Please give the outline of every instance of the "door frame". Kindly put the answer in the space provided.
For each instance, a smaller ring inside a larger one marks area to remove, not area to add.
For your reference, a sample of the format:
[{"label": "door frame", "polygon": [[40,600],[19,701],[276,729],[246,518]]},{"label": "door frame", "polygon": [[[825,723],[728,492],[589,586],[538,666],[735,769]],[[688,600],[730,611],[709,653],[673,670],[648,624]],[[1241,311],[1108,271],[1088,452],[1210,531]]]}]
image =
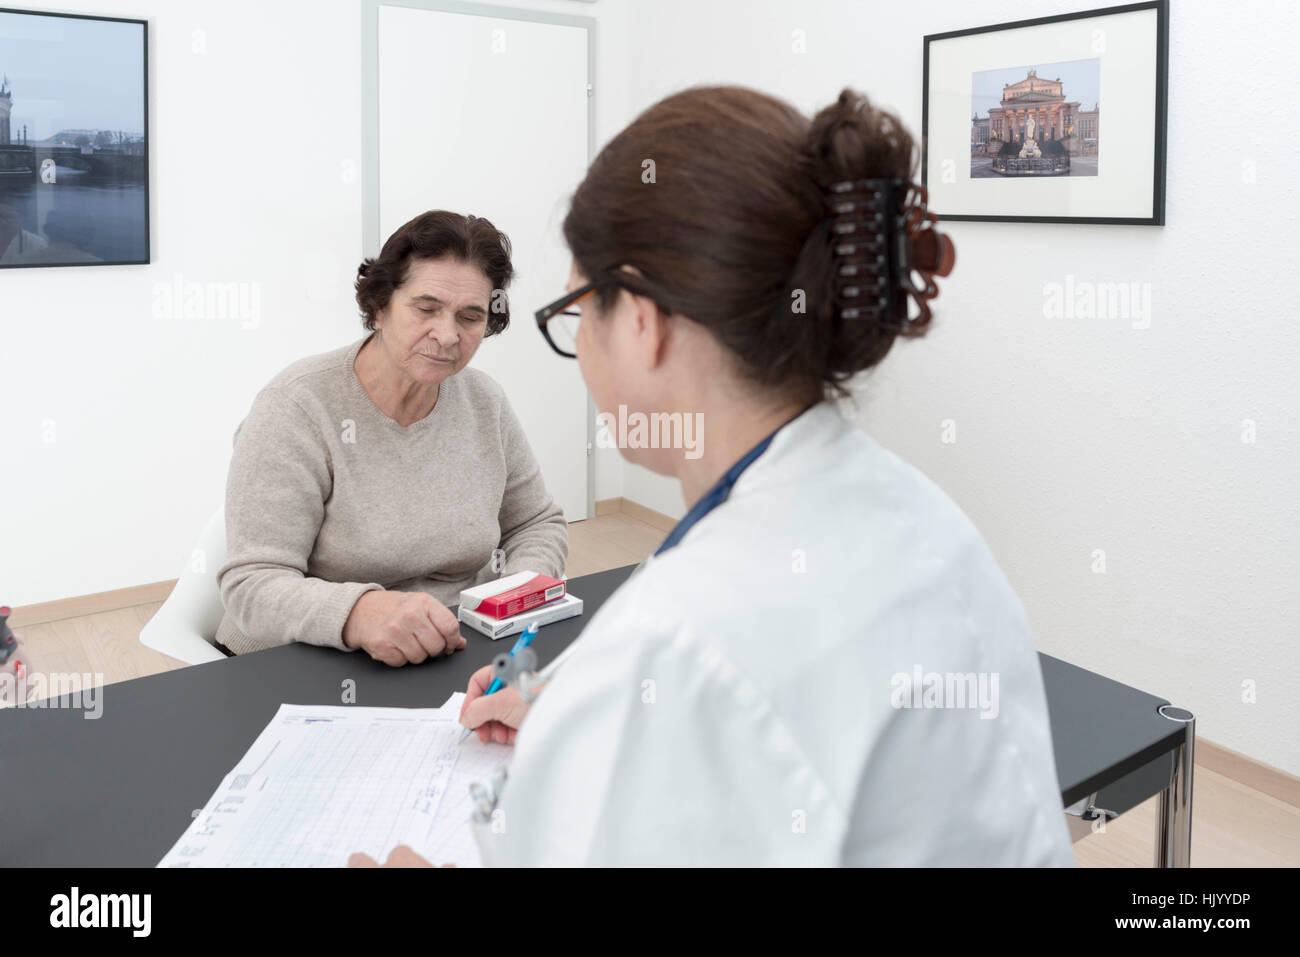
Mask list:
[{"label": "door frame", "polygon": [[[592,161],[595,137],[596,18],[530,10],[457,0],[361,0],[361,69],[362,128],[361,147],[362,214],[362,257],[374,257],[380,252],[379,217],[380,189],[379,176],[378,21],[380,6],[413,8],[427,11],[526,21],[574,27],[587,30],[587,163]],[[586,459],[587,518],[595,518],[595,409],[593,399],[587,392]]]}]

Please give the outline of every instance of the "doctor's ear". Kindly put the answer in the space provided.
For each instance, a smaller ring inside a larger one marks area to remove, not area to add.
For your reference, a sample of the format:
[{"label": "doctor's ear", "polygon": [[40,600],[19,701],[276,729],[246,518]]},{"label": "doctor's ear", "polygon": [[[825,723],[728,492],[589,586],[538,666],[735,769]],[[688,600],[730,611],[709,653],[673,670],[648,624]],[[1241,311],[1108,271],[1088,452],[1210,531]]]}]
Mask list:
[{"label": "doctor's ear", "polygon": [[628,311],[625,321],[629,324],[637,364],[644,370],[651,371],[660,367],[666,360],[667,349],[672,332],[672,323],[676,320],[667,314],[651,299],[645,296],[628,292],[632,308]]},{"label": "doctor's ear", "polygon": [[[631,289],[623,289],[623,293],[632,306],[630,310],[624,311],[624,318],[629,322],[635,354],[641,367],[650,370],[657,368],[663,363],[674,317],[651,297]],[[619,266],[619,271],[637,279],[644,279],[644,274],[634,265]]]}]

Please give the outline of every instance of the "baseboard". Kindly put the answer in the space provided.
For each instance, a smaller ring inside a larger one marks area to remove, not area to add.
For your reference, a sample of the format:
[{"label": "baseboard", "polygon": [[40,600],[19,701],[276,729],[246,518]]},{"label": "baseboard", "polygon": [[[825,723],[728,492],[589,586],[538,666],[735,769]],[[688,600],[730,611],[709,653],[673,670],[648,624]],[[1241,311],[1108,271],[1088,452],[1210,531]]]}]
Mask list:
[{"label": "baseboard", "polygon": [[667,533],[671,531],[677,524],[677,520],[626,498],[620,497],[596,501],[596,515],[601,516],[620,512]]},{"label": "baseboard", "polygon": [[1296,807],[1300,807],[1300,779],[1272,766],[1198,736],[1195,745],[1195,763],[1199,766],[1223,775],[1241,784],[1262,792]]},{"label": "baseboard", "polygon": [[165,601],[175,586],[177,580],[168,580],[109,591],[73,597],[47,602],[14,607],[8,623],[14,629],[70,618],[80,617],[138,605]]}]

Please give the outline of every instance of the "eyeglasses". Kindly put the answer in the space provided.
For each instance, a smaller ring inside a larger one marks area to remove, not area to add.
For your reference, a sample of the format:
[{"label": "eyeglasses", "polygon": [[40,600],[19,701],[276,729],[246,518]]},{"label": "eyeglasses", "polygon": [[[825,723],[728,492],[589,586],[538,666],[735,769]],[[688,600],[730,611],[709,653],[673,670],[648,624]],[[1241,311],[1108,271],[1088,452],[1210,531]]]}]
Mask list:
[{"label": "eyeglasses", "polygon": [[[536,311],[535,318],[540,331],[553,350],[563,357],[576,358],[576,336],[583,313],[580,303],[598,289],[602,282],[592,281]],[[634,294],[649,297],[666,316],[672,314],[673,310],[668,308],[650,291],[646,290],[644,281],[634,280],[620,273],[615,277],[602,280],[605,284],[611,284]]]},{"label": "eyeglasses", "polygon": [[592,282],[570,292],[536,312],[535,317],[539,330],[553,350],[563,357],[576,358],[576,336],[582,313],[580,303],[597,290],[597,283]]}]

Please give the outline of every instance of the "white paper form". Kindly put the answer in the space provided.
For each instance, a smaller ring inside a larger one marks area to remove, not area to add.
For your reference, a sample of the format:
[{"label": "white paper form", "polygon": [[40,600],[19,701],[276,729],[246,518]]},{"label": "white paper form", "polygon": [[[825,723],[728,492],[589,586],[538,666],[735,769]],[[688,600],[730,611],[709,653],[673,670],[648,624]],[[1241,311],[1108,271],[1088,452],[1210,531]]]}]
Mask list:
[{"label": "white paper form", "polygon": [[362,851],[382,862],[395,845],[408,844],[435,864],[479,865],[479,857],[469,822],[469,783],[486,779],[508,761],[512,747],[480,743],[475,735],[458,747],[461,726],[456,720],[464,695],[456,694],[440,709],[373,708],[283,705],[159,866],[164,867],[344,867],[351,852]]}]

